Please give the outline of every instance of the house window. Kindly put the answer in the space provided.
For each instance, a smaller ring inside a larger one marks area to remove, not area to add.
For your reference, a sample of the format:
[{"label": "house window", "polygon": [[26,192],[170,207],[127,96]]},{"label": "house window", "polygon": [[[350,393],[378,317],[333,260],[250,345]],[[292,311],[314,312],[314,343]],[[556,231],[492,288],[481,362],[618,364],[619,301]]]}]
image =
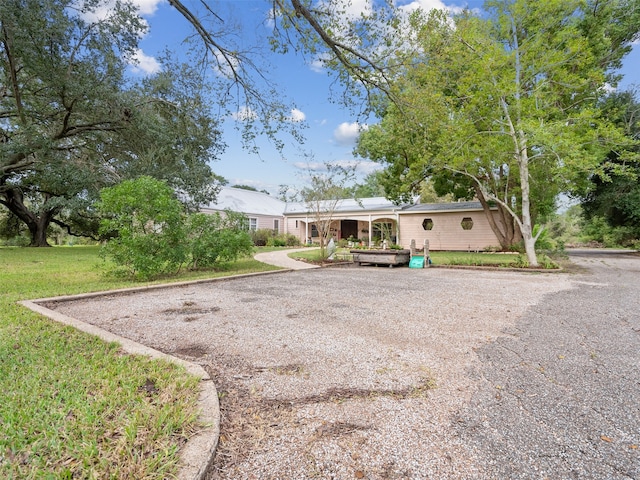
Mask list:
[{"label": "house window", "polygon": [[461,222],[461,225],[464,230],[471,230],[473,227],[473,219],[469,217],[464,217]]},{"label": "house window", "polygon": [[298,229],[299,227],[299,225],[298,220],[295,220],[295,228]]},{"label": "house window", "polygon": [[277,233],[279,232],[279,219],[274,219],[273,224],[274,231]]},{"label": "house window", "polygon": [[312,224],[311,227],[311,237],[319,237],[319,235],[316,224]]},{"label": "house window", "polygon": [[389,222],[377,222],[373,224],[372,237],[375,242],[380,242],[386,240],[395,241],[395,237],[394,233],[393,224]]},{"label": "house window", "polygon": [[422,223],[422,225],[423,229],[429,231],[433,229],[434,223],[432,219],[430,218],[425,218]]},{"label": "house window", "polygon": [[249,218],[249,230],[252,231],[257,231],[258,227],[258,223],[257,218]]}]

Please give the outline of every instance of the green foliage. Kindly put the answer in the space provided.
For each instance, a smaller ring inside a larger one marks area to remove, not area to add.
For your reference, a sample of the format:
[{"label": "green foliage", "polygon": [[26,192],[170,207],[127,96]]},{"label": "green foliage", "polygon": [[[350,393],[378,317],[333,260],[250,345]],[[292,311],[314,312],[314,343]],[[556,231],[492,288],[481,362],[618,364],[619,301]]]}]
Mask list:
[{"label": "green foliage", "polygon": [[247,219],[245,215],[229,211],[223,214],[217,213],[211,214],[196,213],[189,216],[186,224],[188,249],[190,254],[190,260],[192,268],[210,268],[222,262],[234,261],[243,256],[250,255],[253,251],[253,243],[249,234],[246,230]]},{"label": "green foliage", "polygon": [[612,92],[602,103],[606,114],[624,130],[626,137],[626,143],[617,146],[602,158],[600,175],[592,175],[586,187],[586,192],[582,196],[582,207],[587,218],[603,217],[610,227],[614,227],[624,237],[640,239],[640,122],[639,118],[640,108],[636,91]]},{"label": "green foliage", "polygon": [[360,199],[365,198],[380,197],[384,197],[386,194],[382,181],[381,172],[376,171],[369,174],[364,178],[363,182],[356,185],[350,189],[351,194],[348,196],[351,198],[356,198]]},{"label": "green foliage", "polygon": [[267,246],[274,247],[283,247],[287,246],[287,242],[285,237],[282,235],[278,235],[270,238],[267,242]]},{"label": "green foliage", "polygon": [[595,243],[601,246],[612,248],[628,247],[635,248],[640,244],[640,240],[637,235],[637,229],[632,226],[611,226],[605,217],[599,216],[593,216],[589,218],[585,217],[581,225],[581,239],[582,243]]},{"label": "green foliage", "polygon": [[519,254],[516,260],[516,261],[513,262],[513,266],[517,268],[525,268],[529,267],[529,263],[525,255]]},{"label": "green foliage", "polygon": [[[118,279],[101,275],[99,247],[55,247],[46,249],[0,248],[0,417],[2,421],[0,432],[0,479],[131,478],[143,480],[174,478],[179,455],[179,448],[197,429],[197,413],[198,379],[187,375],[184,369],[168,363],[124,355],[115,343],[108,344],[30,312],[16,303],[21,300],[109,290],[140,285],[131,279]],[[184,272],[175,280],[191,280],[276,269],[251,258],[229,264],[224,272]],[[151,379],[158,389],[157,396],[149,397],[142,387]],[[124,430],[140,434],[123,437]]]},{"label": "green foliage", "polygon": [[559,268],[559,266],[557,262],[556,262],[547,255],[543,254],[538,257],[540,263],[540,267],[544,268],[545,269],[555,269]]},{"label": "green foliage", "polygon": [[[460,198],[474,197],[495,203],[502,218],[493,228],[504,249],[522,239],[529,263],[537,264],[532,231],[535,221],[544,221],[555,209],[555,198],[561,190],[596,170],[604,152],[621,140],[621,129],[603,116],[597,100],[607,79],[607,69],[637,35],[637,25],[626,24],[625,35],[620,36],[606,25],[623,13],[618,7],[608,10],[576,0],[516,0],[511,2],[489,1],[486,6],[488,15],[480,17],[467,11],[451,19],[442,12],[415,12],[402,27],[413,34],[415,50],[407,53],[412,62],[406,64],[405,74],[394,79],[390,87],[390,100],[379,112],[382,121],[362,133],[356,152],[386,166],[382,176],[385,189],[393,198],[406,199],[417,193],[424,180],[432,177],[437,193],[451,193]],[[595,17],[605,21],[596,34],[584,25]],[[410,37],[406,32],[397,32],[399,36]]]},{"label": "green foliage", "polygon": [[537,250],[554,250],[554,245],[553,241],[549,238],[549,230],[545,229],[541,231],[541,226],[536,224],[533,229],[533,234],[535,238],[537,235],[536,246],[535,244]]},{"label": "green foliage", "polygon": [[286,246],[291,247],[300,245],[300,240],[296,235],[290,234],[281,234],[277,233],[273,230],[267,229],[260,229],[250,232],[251,238],[255,246],[284,247]]},{"label": "green foliage", "polygon": [[111,2],[95,0],[7,0],[0,3],[0,83],[3,93],[0,98],[0,202],[29,228],[32,246],[47,246],[47,230],[52,222],[78,235],[95,236],[100,222],[93,205],[101,188],[114,185],[119,180],[144,174],[164,179],[194,202],[214,198],[216,178],[208,165],[222,147],[216,124],[210,117],[209,104],[202,99],[207,83],[203,73],[162,57],[163,71],[134,85],[125,75],[129,60],[135,56],[139,42],[147,27],[131,2]]},{"label": "green foliage", "polygon": [[104,256],[111,258],[127,274],[142,279],[148,279],[166,273],[176,273],[187,260],[186,238],[183,219],[184,214],[183,207],[172,190],[166,183],[146,176],[133,180],[127,180],[116,186],[103,189],[98,209],[104,217],[100,227],[101,235],[116,235],[103,246]]},{"label": "green foliage", "polygon": [[251,254],[253,250],[253,241],[246,229],[247,219],[245,215],[229,211],[210,215],[202,213],[185,214],[184,207],[166,183],[146,176],[133,180],[128,180],[116,186],[105,189],[101,192],[101,202],[97,205],[104,218],[101,224],[101,234],[111,237],[103,248],[103,255],[111,259],[116,266],[113,273],[128,275],[143,280],[176,273],[185,265],[193,269],[212,268]]},{"label": "green foliage", "polygon": [[263,246],[267,246],[268,242],[273,236],[273,231],[269,229],[257,229],[259,230],[254,230],[250,232],[251,238],[254,245],[259,247]]}]

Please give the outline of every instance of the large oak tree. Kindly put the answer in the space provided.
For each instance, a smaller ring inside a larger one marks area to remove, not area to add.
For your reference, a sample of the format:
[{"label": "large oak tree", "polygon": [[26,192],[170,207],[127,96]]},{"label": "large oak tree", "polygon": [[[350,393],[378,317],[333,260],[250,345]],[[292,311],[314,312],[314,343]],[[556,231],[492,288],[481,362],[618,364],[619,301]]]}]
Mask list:
[{"label": "large oak tree", "polygon": [[216,124],[210,117],[202,88],[205,80],[186,66],[173,64],[162,72],[137,84],[130,83],[126,76],[128,63],[135,55],[139,38],[146,27],[131,5],[119,2],[105,15],[100,15],[101,1],[6,0],[0,6],[0,203],[29,228],[32,246],[47,246],[47,228],[53,222],[75,235],[93,235],[97,230],[97,219],[91,206],[100,188],[144,174],[164,179],[195,202],[211,199],[215,192],[215,178],[208,164],[221,146]]}]

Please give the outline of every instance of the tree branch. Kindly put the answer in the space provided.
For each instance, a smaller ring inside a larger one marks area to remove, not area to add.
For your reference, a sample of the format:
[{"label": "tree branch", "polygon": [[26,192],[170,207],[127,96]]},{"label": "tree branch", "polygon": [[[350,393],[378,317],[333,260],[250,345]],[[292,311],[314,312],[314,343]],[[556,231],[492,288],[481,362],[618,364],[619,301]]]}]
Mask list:
[{"label": "tree branch", "polygon": [[62,228],[66,230],[67,234],[77,237],[81,237],[90,238],[95,241],[101,241],[101,238],[93,236],[92,234],[87,233],[81,234],[73,232],[71,226],[53,217],[51,219],[51,223],[54,223]]}]

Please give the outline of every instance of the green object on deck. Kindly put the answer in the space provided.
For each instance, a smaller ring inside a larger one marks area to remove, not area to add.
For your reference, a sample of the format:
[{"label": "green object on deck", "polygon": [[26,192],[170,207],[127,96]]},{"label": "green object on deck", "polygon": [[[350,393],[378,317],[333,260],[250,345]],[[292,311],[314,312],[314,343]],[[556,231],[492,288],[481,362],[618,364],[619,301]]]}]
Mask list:
[{"label": "green object on deck", "polygon": [[424,268],[424,256],[413,256],[410,261],[409,266],[409,268]]}]

